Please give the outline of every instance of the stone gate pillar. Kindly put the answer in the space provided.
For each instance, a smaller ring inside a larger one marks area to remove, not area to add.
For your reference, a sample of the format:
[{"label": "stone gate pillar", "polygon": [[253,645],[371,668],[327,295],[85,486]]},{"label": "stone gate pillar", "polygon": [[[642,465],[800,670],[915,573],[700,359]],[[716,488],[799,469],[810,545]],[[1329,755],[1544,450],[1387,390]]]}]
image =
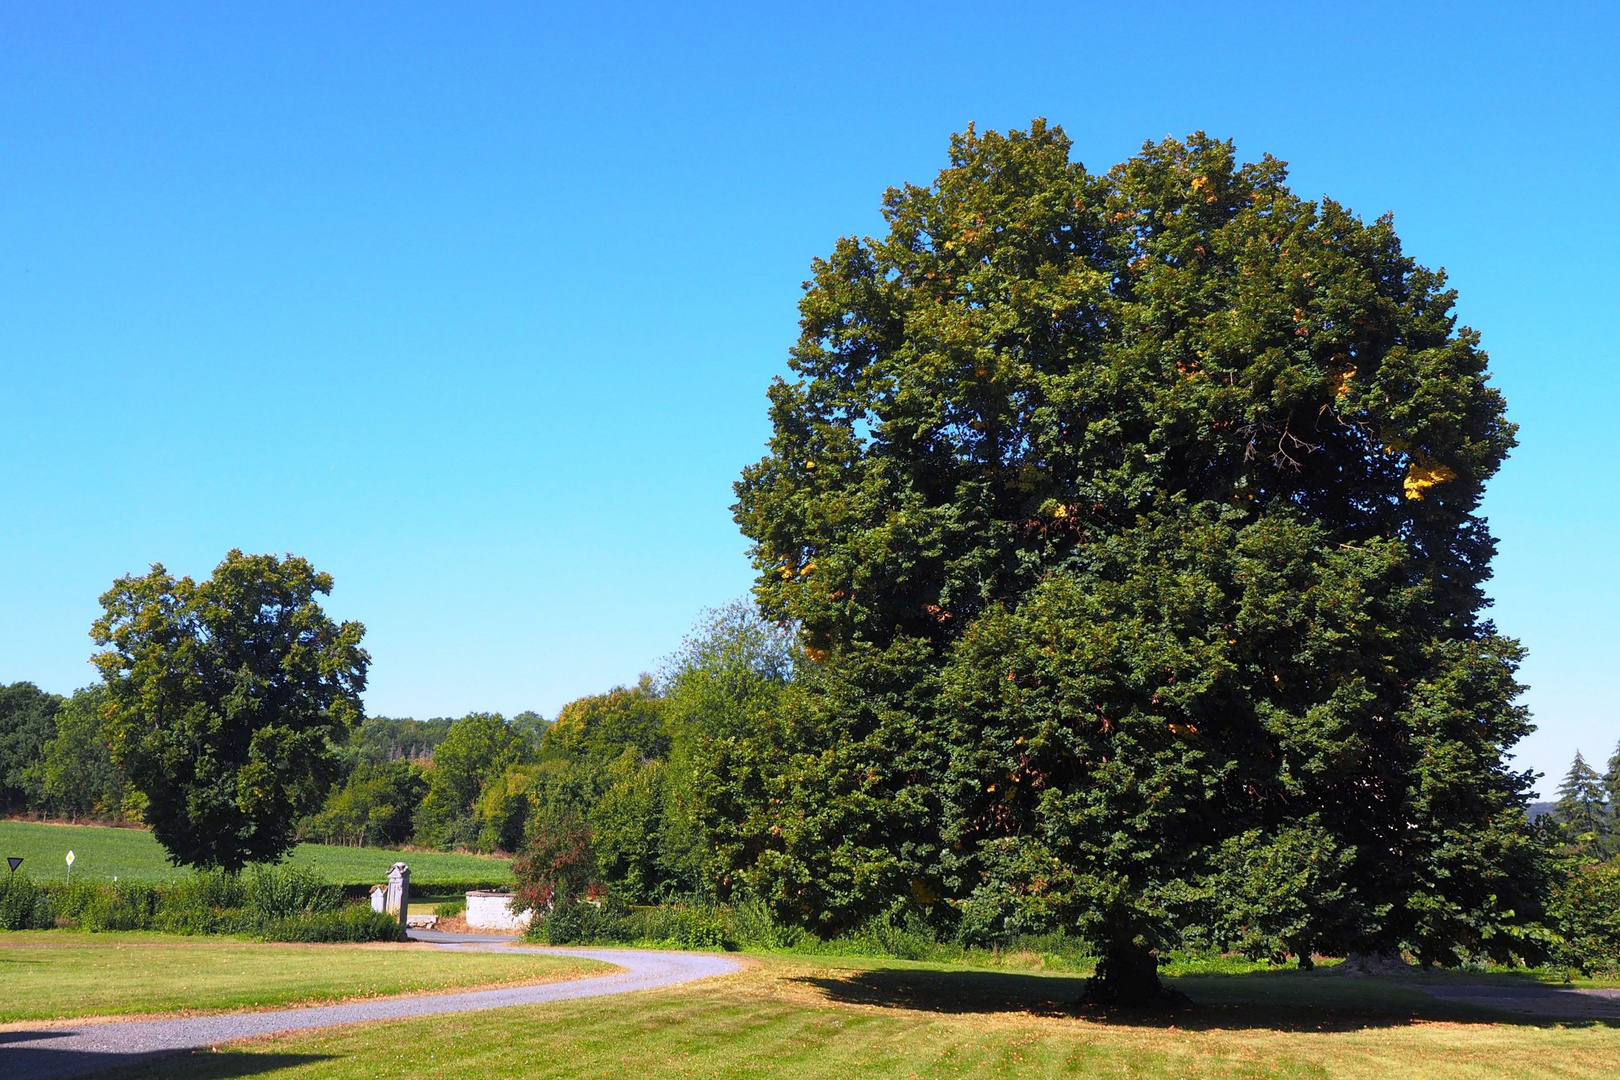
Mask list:
[{"label": "stone gate pillar", "polygon": [[396,862],[389,871],[387,888],[384,905],[385,911],[396,916],[402,928],[406,927],[409,901],[409,885],[410,873],[408,865],[402,862]]}]

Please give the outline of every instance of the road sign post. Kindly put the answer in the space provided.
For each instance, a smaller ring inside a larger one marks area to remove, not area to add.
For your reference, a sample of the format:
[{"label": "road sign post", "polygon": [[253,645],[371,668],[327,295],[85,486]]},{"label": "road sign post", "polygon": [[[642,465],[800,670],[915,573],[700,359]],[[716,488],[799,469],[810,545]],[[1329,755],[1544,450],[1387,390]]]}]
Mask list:
[{"label": "road sign post", "polygon": [[76,858],[74,853],[71,849],[66,856],[68,883],[71,884],[71,878],[72,868]]},{"label": "road sign post", "polygon": [[24,860],[22,857],[8,857],[7,860],[9,866],[11,878],[13,879],[16,871]]}]

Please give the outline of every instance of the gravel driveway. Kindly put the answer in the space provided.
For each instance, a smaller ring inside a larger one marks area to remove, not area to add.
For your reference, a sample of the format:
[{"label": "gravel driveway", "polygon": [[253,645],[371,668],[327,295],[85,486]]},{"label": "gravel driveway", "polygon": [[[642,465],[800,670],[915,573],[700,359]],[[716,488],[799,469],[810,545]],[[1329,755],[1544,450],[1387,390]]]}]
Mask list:
[{"label": "gravel driveway", "polygon": [[0,1076],[7,1080],[44,1080],[80,1076],[165,1054],[259,1036],[370,1021],[478,1010],[634,992],[730,973],[742,966],[732,959],[696,953],[609,949],[554,949],[512,948],[510,937],[456,935],[411,931],[411,938],[458,950],[543,952],[599,960],[619,966],[622,971],[594,977],[529,986],[399,997],[336,1005],[208,1016],[92,1024],[0,1032]]},{"label": "gravel driveway", "polygon": [[1533,985],[1422,985],[1414,987],[1439,999],[1526,1017],[1575,1020],[1620,1021],[1620,990]]}]

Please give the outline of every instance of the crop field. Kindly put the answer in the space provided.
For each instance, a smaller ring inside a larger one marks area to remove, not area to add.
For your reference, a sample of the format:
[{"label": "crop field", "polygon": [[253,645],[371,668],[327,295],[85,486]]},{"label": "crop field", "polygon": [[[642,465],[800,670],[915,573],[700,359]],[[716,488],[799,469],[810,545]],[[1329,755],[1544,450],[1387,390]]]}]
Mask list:
[{"label": "crop field", "polygon": [[1198,1004],[1164,1013],[1095,1014],[1075,1005],[1084,983],[1076,976],[998,971],[900,961],[763,956],[737,975],[649,993],[467,1014],[450,1023],[429,1019],[372,1024],[265,1040],[184,1056],[116,1075],[124,1079],[266,1077],[305,1080],[486,1076],[568,1078],[772,1077],[799,1080],[1070,1077],[1219,1078],[1345,1077],[1354,1080],[1412,1080],[1509,1078],[1539,1080],[1612,1077],[1620,1057],[1620,1026],[1600,1021],[1538,1021],[1446,1004],[1417,989],[1383,980],[1284,972],[1174,979]]},{"label": "crop field", "polygon": [[[0,857],[21,856],[24,870],[40,883],[66,880],[65,856],[70,849],[74,852],[73,878],[107,883],[114,879],[158,884],[172,881],[189,871],[171,866],[162,848],[147,830],[79,825],[62,825],[25,821],[0,821]],[[305,844],[298,846],[288,859],[291,864],[308,867],[335,884],[362,885],[383,882],[392,863],[404,860],[411,868],[413,890],[426,893],[443,886],[494,886],[511,882],[510,861],[488,856]]]}]

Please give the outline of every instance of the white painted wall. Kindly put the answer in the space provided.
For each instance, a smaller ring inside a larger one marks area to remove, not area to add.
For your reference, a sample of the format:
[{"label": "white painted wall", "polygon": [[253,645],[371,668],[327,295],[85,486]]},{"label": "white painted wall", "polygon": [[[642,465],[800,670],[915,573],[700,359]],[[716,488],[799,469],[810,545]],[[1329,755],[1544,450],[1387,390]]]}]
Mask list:
[{"label": "white painted wall", "polygon": [[527,911],[519,916],[513,914],[510,907],[512,899],[511,894],[479,891],[466,893],[466,921],[469,928],[483,929],[522,930],[529,925],[532,913]]}]

